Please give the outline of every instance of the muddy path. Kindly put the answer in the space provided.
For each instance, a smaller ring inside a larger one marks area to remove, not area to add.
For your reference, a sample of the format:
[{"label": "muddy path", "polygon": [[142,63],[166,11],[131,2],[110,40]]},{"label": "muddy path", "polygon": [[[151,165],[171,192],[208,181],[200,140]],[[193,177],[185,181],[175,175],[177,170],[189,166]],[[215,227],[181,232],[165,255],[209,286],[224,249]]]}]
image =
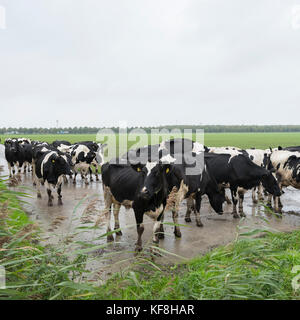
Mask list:
[{"label": "muddy path", "polygon": [[[43,231],[43,243],[54,246],[74,243],[77,241],[91,243],[95,245],[104,246],[91,253],[91,258],[88,263],[89,269],[93,271],[93,277],[101,280],[113,272],[122,270],[135,259],[133,252],[137,236],[133,211],[122,208],[120,214],[120,220],[123,236],[117,236],[114,243],[106,244],[106,237],[101,237],[105,232],[105,226],[103,212],[104,206],[102,186],[101,182],[93,182],[86,186],[78,175],[76,185],[69,183],[63,185],[62,193],[63,197],[63,206],[58,206],[56,194],[53,207],[48,207],[46,191],[42,186],[42,199],[37,199],[35,190],[33,186],[31,173],[21,174],[21,184],[12,188],[19,190],[25,187],[25,191],[32,197],[27,198],[24,207],[31,220],[37,223]],[[165,239],[160,241],[160,247],[176,255],[167,255],[162,262],[179,261],[185,258],[190,258],[208,251],[215,247],[229,243],[236,238],[239,227],[267,228],[280,231],[291,231],[300,227],[300,191],[291,188],[286,190],[282,200],[284,206],[281,218],[274,216],[262,205],[253,205],[250,191],[245,195],[244,208],[247,217],[242,220],[234,219],[231,214],[232,206],[224,203],[224,214],[220,216],[213,212],[206,197],[204,197],[201,210],[201,216],[204,227],[200,228],[196,226],[195,217],[192,216],[192,223],[186,223],[184,219],[186,208],[185,200],[181,205],[179,216],[179,223],[185,226],[181,226],[182,238],[175,238],[172,225],[165,225]],[[145,216],[145,231],[143,235],[144,248],[151,245],[152,228],[153,224],[152,220]],[[1,175],[8,175],[7,165],[4,156],[4,147],[0,144],[0,165],[4,165],[4,170]],[[165,216],[165,222],[173,222],[169,211]],[[87,228],[94,226],[97,220],[99,224],[96,228]]]}]

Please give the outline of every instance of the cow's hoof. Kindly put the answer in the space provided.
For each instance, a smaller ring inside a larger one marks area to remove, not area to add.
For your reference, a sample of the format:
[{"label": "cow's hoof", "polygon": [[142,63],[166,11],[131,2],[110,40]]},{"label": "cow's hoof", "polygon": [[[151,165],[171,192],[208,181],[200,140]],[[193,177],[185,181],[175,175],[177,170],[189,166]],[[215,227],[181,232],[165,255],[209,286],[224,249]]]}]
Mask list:
[{"label": "cow's hoof", "polygon": [[51,200],[49,203],[48,201],[48,206],[51,207],[53,207],[53,202]]},{"label": "cow's hoof", "polygon": [[191,218],[185,218],[186,223],[187,222],[191,222]]},{"label": "cow's hoof", "polygon": [[272,203],[271,202],[267,202],[266,207],[267,207],[271,209],[272,209]]},{"label": "cow's hoof", "polygon": [[33,182],[33,186],[36,186],[36,184],[37,183]]},{"label": "cow's hoof", "polygon": [[38,193],[37,196],[37,198],[42,198],[42,197],[40,193]]},{"label": "cow's hoof", "polygon": [[197,221],[196,224],[198,227],[203,227],[203,223],[201,221]]},{"label": "cow's hoof", "polygon": [[157,234],[153,239],[153,243],[156,244],[160,243],[159,242],[159,238]]},{"label": "cow's hoof", "polygon": [[254,204],[257,204],[258,202],[258,200],[256,199],[254,199],[252,200]]},{"label": "cow's hoof", "polygon": [[76,185],[76,181],[73,180],[73,185]]},{"label": "cow's hoof", "polygon": [[114,241],[114,238],[112,234],[107,236],[107,241],[110,242]]},{"label": "cow's hoof", "polygon": [[244,212],[240,212],[240,217],[246,217],[245,213]]},{"label": "cow's hoof", "polygon": [[136,245],[135,250],[135,255],[139,254],[142,250],[142,246],[140,245]]},{"label": "cow's hoof", "polygon": [[[165,232],[161,231],[157,234],[158,239],[164,239],[165,238],[164,233]],[[158,243],[158,242],[157,241],[157,243]]]},{"label": "cow's hoof", "polygon": [[58,205],[61,205],[59,206],[63,205],[62,199],[58,199]]},{"label": "cow's hoof", "polygon": [[181,238],[182,236],[181,232],[176,230],[174,231],[175,237]]},{"label": "cow's hoof", "polygon": [[237,218],[235,219],[240,218],[238,214],[235,212],[231,213],[233,214],[233,218]]},{"label": "cow's hoof", "polygon": [[[118,236],[122,236],[123,235],[121,230],[120,230],[116,232],[117,237]],[[116,230],[120,229],[118,228],[116,229],[114,230]]]}]

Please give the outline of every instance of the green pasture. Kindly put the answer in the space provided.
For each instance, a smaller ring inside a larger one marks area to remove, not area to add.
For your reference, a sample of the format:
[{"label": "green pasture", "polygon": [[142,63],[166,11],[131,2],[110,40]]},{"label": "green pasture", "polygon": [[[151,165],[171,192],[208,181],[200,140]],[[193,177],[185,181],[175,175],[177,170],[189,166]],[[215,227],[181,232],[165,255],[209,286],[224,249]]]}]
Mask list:
[{"label": "green pasture", "polygon": [[[300,145],[300,132],[293,132],[291,133],[208,133],[204,134],[204,144],[207,146],[233,146],[243,148],[249,148],[253,147],[265,149],[271,147]],[[66,140],[72,143],[82,141],[90,140],[94,141],[98,140],[96,134],[62,134],[58,135],[27,135],[32,140],[38,140],[47,142],[51,142],[55,140]],[[159,139],[170,138],[166,135],[154,135],[151,142],[150,136],[142,135],[140,139],[136,138],[133,136],[129,136],[129,140],[131,140],[128,144],[129,148],[137,141],[136,147],[150,143],[153,144]],[[125,138],[120,135],[108,135],[107,137],[109,146],[115,144],[118,148],[120,137]],[[3,135],[0,137],[2,144],[7,137],[23,137],[23,135],[15,135],[11,136]],[[201,137],[197,139],[199,142],[203,142]],[[175,135],[177,138],[179,135]]]}]

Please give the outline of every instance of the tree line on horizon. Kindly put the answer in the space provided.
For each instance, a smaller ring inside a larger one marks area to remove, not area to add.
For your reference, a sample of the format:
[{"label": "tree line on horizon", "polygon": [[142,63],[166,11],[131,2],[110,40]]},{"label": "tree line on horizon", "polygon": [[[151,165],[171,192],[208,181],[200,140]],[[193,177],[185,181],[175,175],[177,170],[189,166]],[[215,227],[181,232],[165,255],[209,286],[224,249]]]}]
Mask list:
[{"label": "tree line on horizon", "polygon": [[[235,132],[239,133],[262,132],[300,132],[300,125],[201,125],[197,126],[193,125],[167,125],[169,126],[147,127],[128,127],[128,131],[135,129],[142,129],[149,133],[154,129],[162,130],[163,129],[171,130],[174,129],[178,129],[182,131],[185,129],[193,130],[202,129],[206,132],[211,133],[226,133]],[[97,133],[101,129],[110,129],[117,133],[119,132],[119,127],[104,127],[100,128],[94,127],[79,127],[57,128],[26,128],[22,127],[16,128],[9,127],[7,128],[0,128],[0,135],[9,134],[93,134]]]}]

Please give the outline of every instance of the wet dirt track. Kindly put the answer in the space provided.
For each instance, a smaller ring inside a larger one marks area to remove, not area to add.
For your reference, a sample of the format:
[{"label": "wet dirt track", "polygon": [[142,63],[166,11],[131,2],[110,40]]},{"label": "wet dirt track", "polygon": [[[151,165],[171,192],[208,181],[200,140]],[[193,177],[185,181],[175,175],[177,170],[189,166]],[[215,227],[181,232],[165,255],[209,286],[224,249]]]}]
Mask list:
[{"label": "wet dirt track", "polygon": [[[280,231],[291,231],[300,227],[300,190],[287,188],[282,198],[283,208],[282,218],[278,218],[269,213],[262,205],[252,205],[251,192],[245,194],[244,209],[246,216],[244,220],[234,219],[231,214],[232,206],[224,203],[224,214],[220,216],[213,212],[206,197],[202,198],[201,217],[204,227],[200,228],[196,226],[195,219],[192,214],[192,223],[186,223],[184,219],[186,208],[185,200],[181,205],[179,216],[179,223],[185,225],[181,227],[182,238],[175,238],[172,225],[165,225],[165,239],[160,240],[160,247],[183,258],[190,258],[206,252],[215,247],[229,243],[236,238],[238,226],[242,227],[269,228]],[[31,173],[21,173],[22,182],[16,187],[17,191],[24,186],[29,189],[24,190],[31,195],[24,207],[31,220],[37,222],[43,231],[43,240],[45,244],[55,245],[80,241],[106,245],[106,237],[98,238],[106,232],[103,213],[104,206],[102,186],[101,182],[93,182],[87,186],[81,181],[80,174],[77,178],[77,184],[70,183],[64,184],[62,190],[63,206],[57,206],[57,195],[54,193],[54,207],[48,207],[46,190],[42,187],[42,199],[37,199],[35,190],[32,184]],[[122,270],[134,257],[133,251],[137,237],[133,210],[126,211],[122,206],[120,213],[120,225],[124,236],[115,236],[115,242],[109,244],[105,247],[93,252],[89,267],[101,279],[115,271]],[[153,221],[145,215],[144,221],[145,229],[143,236],[143,243],[145,247],[151,244]],[[0,165],[4,166],[3,176],[8,174],[7,166],[4,156],[4,147],[0,144]],[[181,260],[180,258],[169,255],[164,262]],[[99,224],[97,228],[84,230],[77,227],[93,227],[98,218]],[[165,222],[172,222],[171,213],[167,212],[165,216]],[[268,218],[267,223],[261,218]]]}]

